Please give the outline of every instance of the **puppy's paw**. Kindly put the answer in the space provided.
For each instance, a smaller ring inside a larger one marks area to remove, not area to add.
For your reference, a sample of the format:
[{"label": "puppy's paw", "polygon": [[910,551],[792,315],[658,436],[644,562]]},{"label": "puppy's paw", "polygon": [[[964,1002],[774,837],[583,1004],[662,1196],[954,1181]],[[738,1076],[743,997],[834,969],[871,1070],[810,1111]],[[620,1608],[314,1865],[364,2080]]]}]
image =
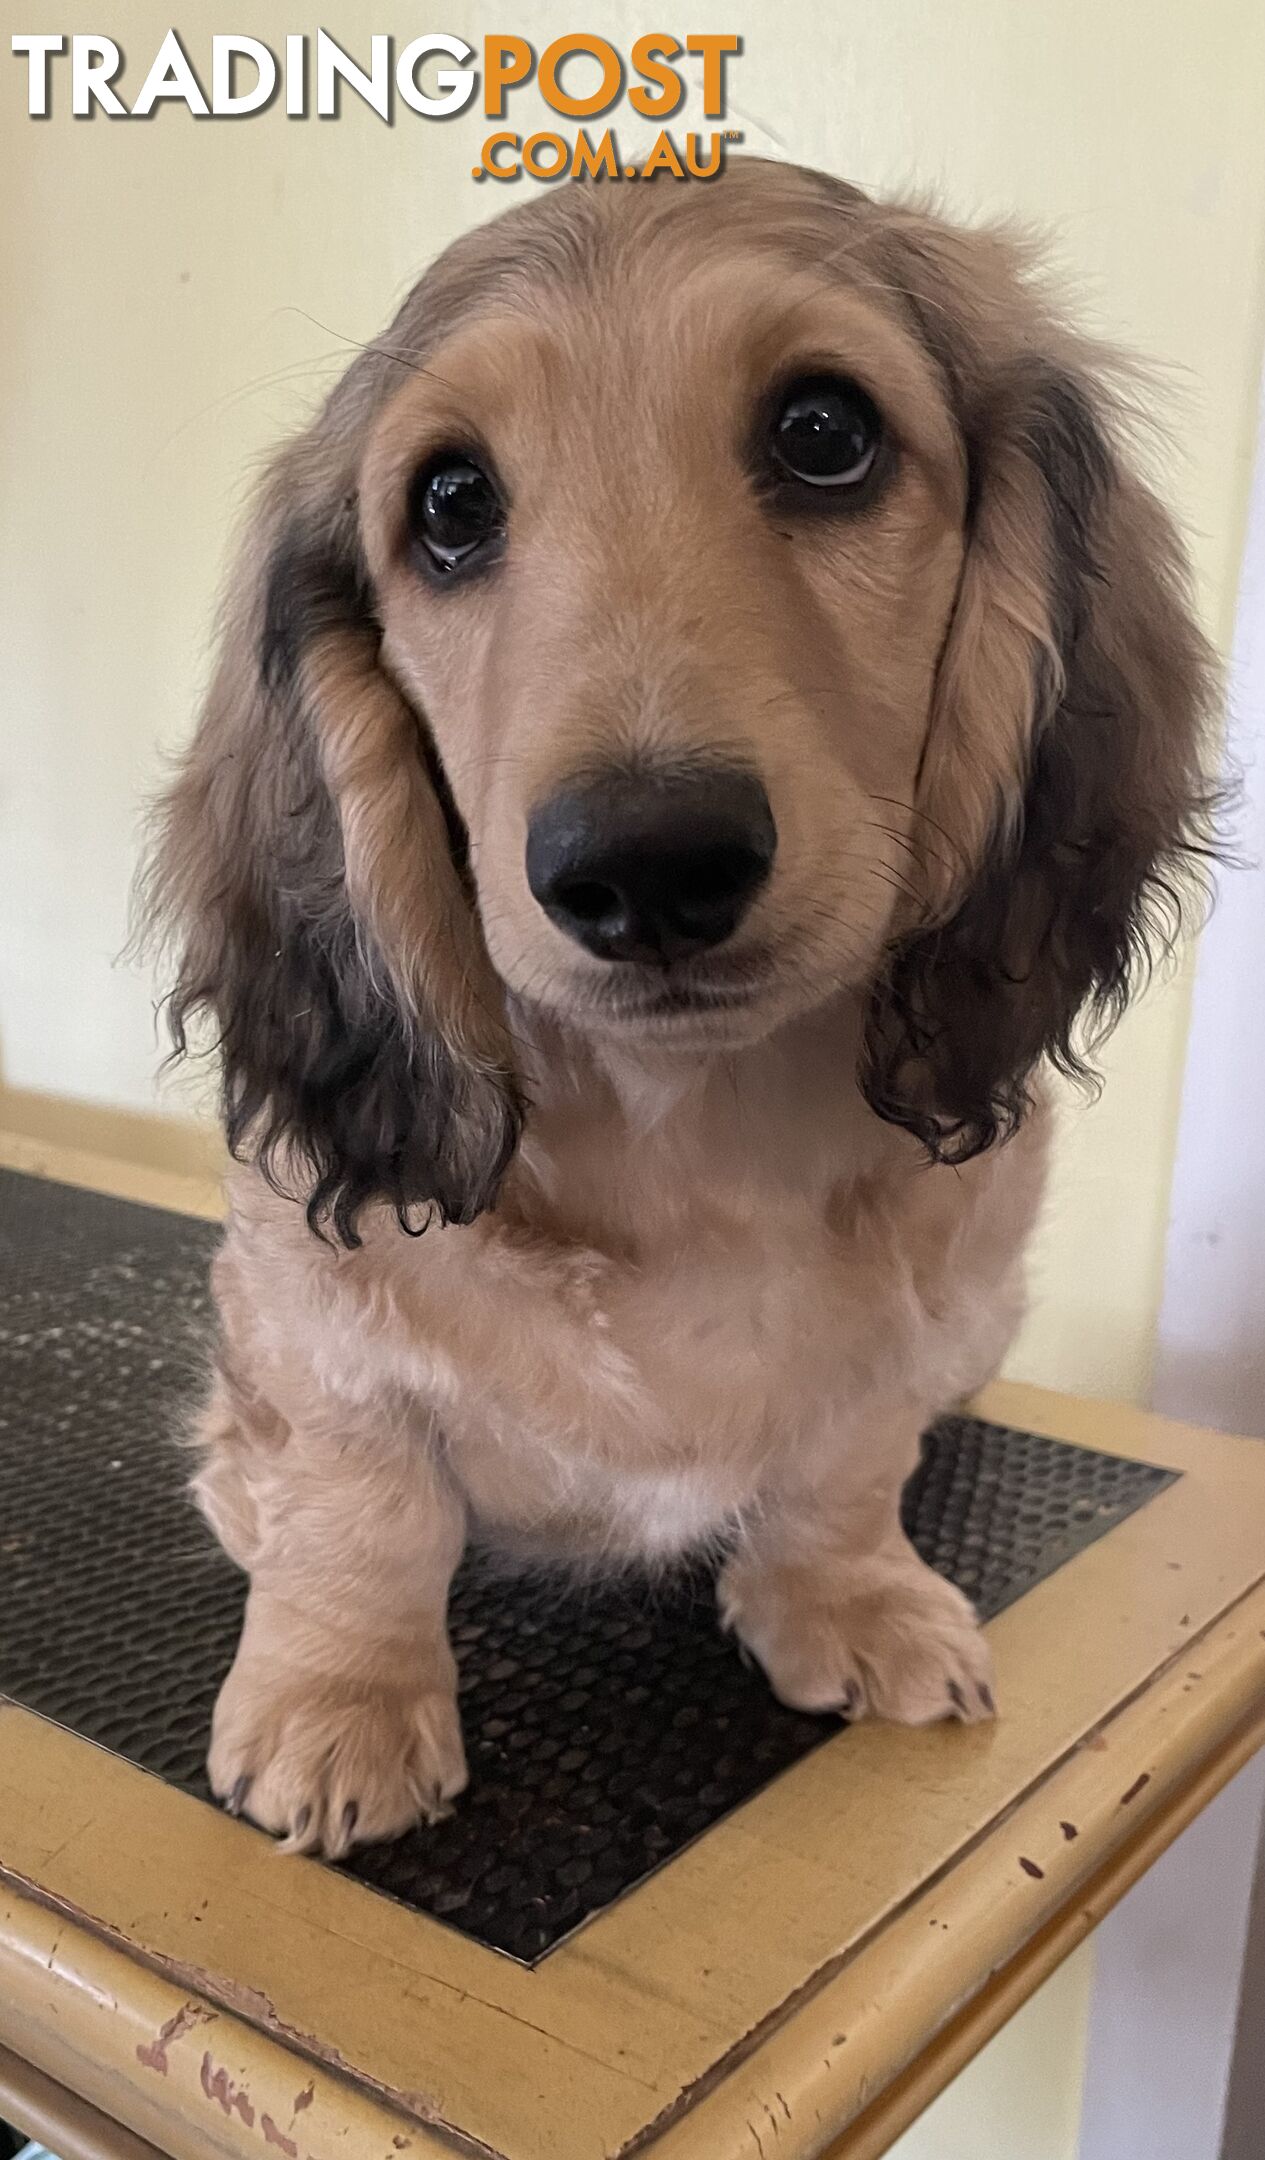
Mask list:
[{"label": "puppy's paw", "polygon": [[951,1718],[971,1724],[995,1715],[991,1654],[968,1599],[911,1553],[840,1566],[838,1573],[766,1565],[740,1554],[726,1566],[720,1585],[722,1619],[762,1666],[777,1697],[791,1707],[814,1712],[837,1711],[854,1720],[868,1713],[901,1724],[920,1725]]},{"label": "puppy's paw", "polygon": [[356,1845],[391,1839],[421,1821],[437,1822],[468,1781],[454,1686],[446,1674],[421,1672],[412,1682],[376,1683],[332,1675],[301,1673],[240,1654],[223,1686],[214,1714],[208,1772],[213,1791],[231,1813],[244,1815],[285,1840],[283,1850],[341,1859]]}]

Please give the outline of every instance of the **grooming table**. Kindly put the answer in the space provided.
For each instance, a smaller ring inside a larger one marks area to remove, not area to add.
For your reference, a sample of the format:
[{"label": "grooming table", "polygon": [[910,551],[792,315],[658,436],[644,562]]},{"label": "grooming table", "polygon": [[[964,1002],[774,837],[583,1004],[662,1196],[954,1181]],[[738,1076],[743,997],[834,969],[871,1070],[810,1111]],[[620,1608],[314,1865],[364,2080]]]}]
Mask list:
[{"label": "grooming table", "polygon": [[1265,1448],[1128,1411],[1002,1384],[929,1435],[905,1507],[913,1538],[989,1615],[1004,1716],[995,1728],[853,1729],[783,1710],[717,1631],[707,1579],[581,1592],[463,1569],[452,1602],[472,1783],[451,1821],[332,1867],[278,1858],[265,1837],[209,1806],[200,1763],[214,1695],[233,1649],[244,1588],[185,1502],[175,1432],[204,1370],[214,1203],[186,1182],[12,1142],[0,1168],[0,2111],[69,2160],[163,2152],[183,2160],[481,2155],[508,2160],[811,2160],[874,2160],[1265,1739]]}]

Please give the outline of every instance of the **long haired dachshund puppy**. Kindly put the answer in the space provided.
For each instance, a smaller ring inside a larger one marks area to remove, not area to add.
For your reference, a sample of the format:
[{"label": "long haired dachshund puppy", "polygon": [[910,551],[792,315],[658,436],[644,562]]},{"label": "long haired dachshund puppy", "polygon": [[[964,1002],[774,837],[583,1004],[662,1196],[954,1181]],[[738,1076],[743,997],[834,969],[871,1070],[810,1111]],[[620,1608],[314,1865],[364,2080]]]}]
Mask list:
[{"label": "long haired dachshund puppy", "polygon": [[197,735],[161,811],[152,898],[179,951],[174,1027],[213,1017],[236,1171],[216,1282],[222,1346],[201,1428],[197,1500],[251,1586],[240,1646],[216,1709],[209,1767],[216,1792],[300,1849],[335,1855],[438,1814],[466,1782],[445,1600],[467,1540],[609,1566],[720,1548],[719,1610],[787,1704],[913,1722],[992,1715],[990,1656],[967,1600],[919,1561],[900,1527],[899,1498],[928,1419],[991,1375],[1016,1325],[1048,1134],[1041,1069],[1082,1072],[1088,1037],[1118,1014],[1208,844],[1202,750],[1213,680],[1173,526],[1122,451],[1102,357],[1051,316],[1012,239],[957,231],[809,172],[751,162],[709,186],[566,187],[463,238],[441,258],[270,471],[229,592],[218,665]]}]

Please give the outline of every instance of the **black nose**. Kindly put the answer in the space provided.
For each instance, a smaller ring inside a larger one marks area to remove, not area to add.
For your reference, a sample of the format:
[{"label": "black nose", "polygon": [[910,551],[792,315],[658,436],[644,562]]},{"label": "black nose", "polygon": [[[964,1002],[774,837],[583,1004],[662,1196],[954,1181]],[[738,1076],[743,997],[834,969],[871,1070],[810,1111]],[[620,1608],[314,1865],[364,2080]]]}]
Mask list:
[{"label": "black nose", "polygon": [[726,767],[699,767],[666,774],[608,773],[564,789],[541,806],[530,819],[526,855],[527,880],[534,897],[559,928],[599,958],[663,964],[724,942],[733,932],[771,869],[777,833],[765,790],[752,775]]}]

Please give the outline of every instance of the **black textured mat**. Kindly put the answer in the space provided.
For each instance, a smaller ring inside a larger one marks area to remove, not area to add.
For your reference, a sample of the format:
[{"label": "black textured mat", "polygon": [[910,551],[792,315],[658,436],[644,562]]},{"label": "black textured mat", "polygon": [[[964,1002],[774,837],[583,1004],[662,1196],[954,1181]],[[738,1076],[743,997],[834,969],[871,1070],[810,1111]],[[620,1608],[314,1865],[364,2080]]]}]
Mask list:
[{"label": "black textured mat", "polygon": [[[210,1313],[205,1273],[218,1233],[192,1220],[0,1171],[0,1691],[204,1798],[202,1759],[215,1693],[233,1653],[244,1587],[183,1498],[184,1463],[173,1439],[202,1378]],[[449,1822],[355,1857],[353,1875],[497,1948],[530,1961],[838,1729],[836,1723],[783,1710],[717,1631],[709,1581],[695,1574],[652,1590],[628,1584],[592,1592],[495,1578],[472,1563],[461,1572],[451,1605],[472,1784]],[[907,1524],[921,1552],[993,1615],[1171,1481],[1170,1472],[974,1421],[949,1417],[926,1438],[924,1460],[906,1495]]]}]

